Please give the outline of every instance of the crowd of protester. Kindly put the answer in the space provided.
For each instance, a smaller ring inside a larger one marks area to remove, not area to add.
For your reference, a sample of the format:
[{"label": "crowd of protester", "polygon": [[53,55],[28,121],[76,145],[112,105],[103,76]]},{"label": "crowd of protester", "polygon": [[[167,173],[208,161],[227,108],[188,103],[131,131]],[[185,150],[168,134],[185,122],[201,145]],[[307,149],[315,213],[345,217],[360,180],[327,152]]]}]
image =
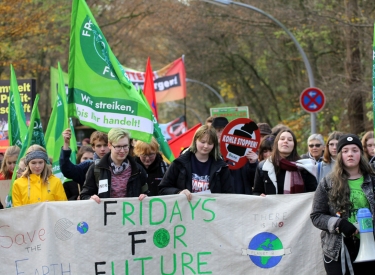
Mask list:
[{"label": "crowd of protester", "polygon": [[[142,200],[149,196],[181,194],[190,201],[195,193],[216,193],[254,195],[261,196],[303,193],[315,191],[311,216],[312,224],[322,230],[321,239],[324,257],[323,261],[327,274],[367,274],[368,270],[375,270],[375,261],[362,263],[353,263],[358,253],[360,241],[356,221],[356,212],[361,208],[367,208],[375,214],[375,176],[374,172],[375,152],[374,132],[370,131],[364,134],[361,140],[355,135],[335,131],[328,136],[325,144],[322,134],[313,134],[307,140],[308,152],[300,156],[297,151],[297,138],[291,129],[280,124],[272,128],[266,123],[258,123],[260,138],[260,144],[257,152],[247,149],[244,155],[247,161],[245,165],[238,169],[230,169],[220,154],[220,141],[223,130],[229,122],[225,117],[209,117],[205,124],[196,131],[190,146],[182,151],[180,155],[170,164],[164,160],[158,142],[153,138],[149,143],[132,139],[125,128],[112,128],[108,134],[96,131],[91,134],[90,139],[84,139],[77,155],[77,164],[73,164],[70,159],[72,152],[69,146],[71,137],[70,128],[63,132],[64,143],[60,156],[60,170],[68,180],[63,183],[53,174],[48,156],[44,148],[37,145],[31,146],[18,164],[17,176],[12,189],[12,202],[14,206],[51,201],[82,200],[93,200],[99,203],[105,198],[137,197]],[[0,180],[12,179],[20,149],[16,146],[11,146],[5,152],[0,171]]]}]

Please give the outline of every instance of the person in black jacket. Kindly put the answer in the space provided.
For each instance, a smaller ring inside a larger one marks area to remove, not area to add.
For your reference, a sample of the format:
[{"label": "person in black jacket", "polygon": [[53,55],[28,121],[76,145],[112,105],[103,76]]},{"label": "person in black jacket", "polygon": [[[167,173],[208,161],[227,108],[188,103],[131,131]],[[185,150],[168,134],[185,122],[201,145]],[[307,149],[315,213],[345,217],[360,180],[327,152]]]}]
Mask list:
[{"label": "person in black jacket", "polygon": [[159,185],[159,195],[182,194],[186,195],[187,199],[190,201],[192,197],[192,193],[198,193],[204,191],[214,193],[233,193],[233,180],[230,174],[228,166],[222,159],[220,155],[217,136],[214,129],[204,124],[197,130],[194,136],[191,146],[175,160],[171,164],[164,177]]},{"label": "person in black jacket", "polygon": [[81,200],[93,199],[98,203],[100,203],[100,198],[112,198],[137,197],[141,200],[145,197],[148,190],[146,180],[147,176],[146,172],[140,165],[136,163],[132,157],[128,155],[130,143],[129,133],[124,128],[112,128],[108,134],[108,145],[110,152],[103,156],[98,163],[91,165],[87,173],[85,182],[80,195]]},{"label": "person in black jacket", "polygon": [[162,155],[160,154],[159,147],[160,147],[156,139],[153,136],[150,143],[148,143],[138,140],[135,144],[134,148],[134,152],[136,156],[135,161],[139,164],[146,170],[147,174],[147,181],[149,192],[148,196],[158,196],[158,186],[167,170],[169,166],[163,159]]},{"label": "person in black jacket", "polygon": [[314,170],[315,166],[315,161],[311,159],[300,159],[300,158],[297,152],[297,141],[293,132],[288,129],[281,130],[275,139],[271,156],[258,164],[255,175],[253,195],[257,195],[264,196],[272,194],[290,194],[316,191],[317,183]]},{"label": "person in black jacket", "polygon": [[[243,167],[234,170],[230,170],[230,173],[233,179],[233,193],[238,194],[243,194],[252,195],[252,186],[254,182],[255,173],[258,162],[258,156],[255,151],[249,150],[245,155],[248,161]],[[227,118],[223,117],[215,117],[212,122],[211,126],[215,129],[218,139],[219,147],[220,143],[222,132],[229,122]]]}]

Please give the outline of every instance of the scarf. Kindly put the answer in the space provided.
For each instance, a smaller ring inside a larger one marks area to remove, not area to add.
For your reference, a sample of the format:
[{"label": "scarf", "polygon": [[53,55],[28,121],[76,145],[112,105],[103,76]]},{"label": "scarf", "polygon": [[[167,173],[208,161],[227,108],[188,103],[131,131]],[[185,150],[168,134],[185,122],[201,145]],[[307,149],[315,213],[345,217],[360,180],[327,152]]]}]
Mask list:
[{"label": "scarf", "polygon": [[122,173],[129,165],[128,161],[125,159],[120,166],[117,166],[110,157],[109,159],[110,161],[110,165],[114,174],[117,175]]},{"label": "scarf", "polygon": [[288,194],[303,193],[304,191],[304,183],[300,172],[295,162],[292,162],[285,159],[281,159],[279,163],[280,168],[286,171],[284,183],[284,194]]}]

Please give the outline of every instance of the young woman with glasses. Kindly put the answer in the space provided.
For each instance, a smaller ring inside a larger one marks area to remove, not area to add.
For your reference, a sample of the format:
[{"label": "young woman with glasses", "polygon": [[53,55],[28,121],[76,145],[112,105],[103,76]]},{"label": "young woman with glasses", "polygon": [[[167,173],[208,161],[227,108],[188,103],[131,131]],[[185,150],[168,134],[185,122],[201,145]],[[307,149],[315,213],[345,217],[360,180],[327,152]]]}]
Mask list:
[{"label": "young woman with glasses", "polygon": [[112,128],[108,134],[108,145],[110,152],[104,155],[100,160],[91,165],[87,173],[84,185],[79,198],[82,200],[92,199],[99,203],[101,198],[112,198],[137,197],[141,200],[145,197],[148,191],[146,180],[147,176],[146,172],[141,165],[137,164],[131,156],[129,156],[129,151],[130,141],[129,134],[124,128]]},{"label": "young woman with glasses", "polygon": [[147,180],[149,191],[149,196],[158,196],[158,186],[167,170],[169,166],[164,160],[159,150],[160,146],[154,137],[153,137],[150,143],[143,142],[138,140],[135,144],[134,148],[134,152],[136,156],[135,161],[143,167],[146,171],[148,176]]}]

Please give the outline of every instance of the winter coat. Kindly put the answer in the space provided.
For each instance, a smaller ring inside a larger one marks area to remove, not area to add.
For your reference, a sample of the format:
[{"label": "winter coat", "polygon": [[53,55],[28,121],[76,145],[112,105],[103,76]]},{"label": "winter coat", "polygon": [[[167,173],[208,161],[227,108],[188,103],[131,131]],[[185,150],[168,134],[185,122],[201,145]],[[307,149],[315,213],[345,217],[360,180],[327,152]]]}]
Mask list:
[{"label": "winter coat", "polygon": [[[90,199],[91,196],[95,194],[102,198],[111,198],[111,175],[110,160],[109,160],[111,152],[109,152],[98,162],[97,167],[99,171],[98,183],[96,180],[95,175],[95,164],[91,165],[87,173],[85,182],[82,190],[80,196],[81,200],[85,200]],[[140,165],[136,163],[132,157],[128,155],[126,159],[128,160],[131,166],[131,175],[128,181],[127,186],[126,197],[137,197],[143,193],[142,189],[146,183],[147,175],[145,170]],[[108,191],[98,194],[98,184],[100,180],[104,180],[108,180]]]},{"label": "winter coat", "polygon": [[157,154],[153,163],[147,168],[146,168],[138,156],[135,159],[135,161],[144,168],[147,174],[147,181],[149,192],[148,196],[157,196],[158,194],[158,186],[160,183],[166,172],[170,165],[165,162],[160,154]]},{"label": "winter coat", "polygon": [[[336,212],[328,203],[329,201],[328,196],[333,184],[330,174],[322,179],[318,186],[314,196],[312,211],[310,217],[314,226],[322,230],[321,235],[321,242],[324,255],[336,261],[338,260],[339,254],[342,244],[342,235],[336,232],[335,227],[336,223],[339,218],[336,216]],[[374,217],[375,205],[374,196],[375,176],[371,175],[364,175],[364,181],[361,187],[370,205],[370,210],[372,214],[373,224],[375,220]],[[344,212],[341,217],[342,219],[348,219],[349,211]]]},{"label": "winter coat", "polygon": [[[276,194],[276,190],[277,183],[275,171],[272,163],[268,159],[260,162],[256,170],[254,183],[254,187],[253,194],[256,195],[264,194],[267,195],[271,195]],[[317,182],[316,177],[307,171],[302,169],[303,170],[299,170],[301,174],[304,184],[304,188],[305,192],[311,192],[315,191],[317,186]],[[281,173],[285,173],[285,170],[278,172]]]},{"label": "winter coat", "polygon": [[[192,179],[191,156],[193,154],[189,149],[185,152],[172,162],[163,179],[159,185],[159,195],[165,195],[176,194],[185,189],[187,189],[192,193]],[[212,160],[210,171],[209,188],[212,193],[233,193],[233,179],[230,174],[228,166],[221,158],[217,160]]]}]

